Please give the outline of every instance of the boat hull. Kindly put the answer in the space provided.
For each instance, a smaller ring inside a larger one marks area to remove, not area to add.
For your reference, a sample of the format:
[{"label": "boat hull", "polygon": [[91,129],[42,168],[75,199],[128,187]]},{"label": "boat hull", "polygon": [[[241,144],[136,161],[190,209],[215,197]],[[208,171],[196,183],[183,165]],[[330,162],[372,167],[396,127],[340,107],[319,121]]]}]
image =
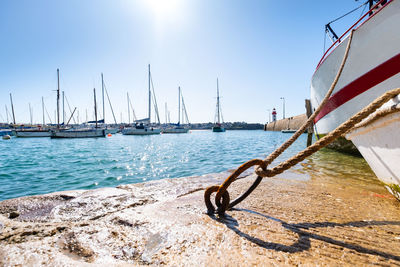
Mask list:
[{"label": "boat hull", "polygon": [[14,135],[13,131],[11,130],[7,130],[1,129],[0,132],[0,136],[11,135],[9,136]]},{"label": "boat hull", "polygon": [[37,137],[50,137],[51,135],[51,131],[44,131],[26,130],[15,130],[14,133],[16,137],[30,138]]},{"label": "boat hull", "polygon": [[213,128],[212,126],[212,131],[215,132],[225,132],[225,128],[223,127],[218,126],[214,126]]},{"label": "boat hull", "polygon": [[100,137],[104,137],[106,136],[105,131],[104,129],[92,129],[88,130],[68,130],[62,131],[64,130],[58,131],[53,131],[51,137],[52,138],[89,138]]},{"label": "boat hull", "polygon": [[[400,87],[400,26],[400,4],[400,0],[392,0],[385,6],[361,25],[354,31],[350,49],[343,71],[333,92],[327,103],[315,120],[315,131],[317,138],[332,131],[338,126],[387,91],[395,88]],[[330,87],[339,69],[348,41],[346,37],[320,64],[312,77],[311,88],[311,103],[314,111],[322,101]]]},{"label": "boat hull", "polygon": [[294,133],[297,131],[295,130],[285,129],[287,130],[281,130],[282,133]]},{"label": "boat hull", "polygon": [[107,128],[106,130],[105,128],[105,133],[108,134],[115,134],[119,132],[119,129],[117,128]]},{"label": "boat hull", "polygon": [[166,128],[162,130],[162,133],[165,134],[171,134],[184,133],[188,133],[189,129],[185,128]]},{"label": "boat hull", "polygon": [[146,128],[142,129],[138,128],[125,128],[121,131],[123,135],[151,135],[160,134],[161,132],[161,130],[157,128]]},{"label": "boat hull", "polygon": [[400,104],[397,111],[397,112],[388,114],[359,127],[357,127],[347,134],[346,137],[354,143],[358,149],[378,178],[378,179],[382,181],[387,189],[400,201],[400,118]]}]

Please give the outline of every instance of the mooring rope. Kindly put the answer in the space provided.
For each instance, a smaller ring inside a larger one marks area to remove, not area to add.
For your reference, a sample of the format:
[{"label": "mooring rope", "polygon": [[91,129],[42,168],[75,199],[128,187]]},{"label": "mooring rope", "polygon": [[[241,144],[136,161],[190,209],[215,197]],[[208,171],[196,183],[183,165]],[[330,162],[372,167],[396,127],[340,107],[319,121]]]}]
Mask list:
[{"label": "mooring rope", "polygon": [[[235,170],[220,186],[216,185],[207,188],[204,195],[205,202],[209,214],[215,213],[215,208],[210,199],[212,194],[216,191],[215,203],[218,208],[216,212],[220,215],[224,215],[225,211],[235,206],[245,199],[259,184],[264,177],[272,177],[290,168],[333,141],[338,137],[342,135],[351,129],[355,125],[375,111],[386,102],[400,93],[400,88],[392,90],[387,92],[334,130],[323,138],[291,158],[271,169],[267,169],[267,166],[287,149],[312,123],[322,108],[327,102],[335,87],[341,74],[348,56],[353,35],[353,31],[351,31],[343,59],[336,76],[331,86],[322,102],[317,109],[309,118],[303,126],[288,140],[272,153],[265,160],[255,159],[248,161]],[[235,200],[230,203],[230,197],[227,188],[236,180],[239,175],[252,166],[259,166],[256,170],[257,178],[248,190]]]}]

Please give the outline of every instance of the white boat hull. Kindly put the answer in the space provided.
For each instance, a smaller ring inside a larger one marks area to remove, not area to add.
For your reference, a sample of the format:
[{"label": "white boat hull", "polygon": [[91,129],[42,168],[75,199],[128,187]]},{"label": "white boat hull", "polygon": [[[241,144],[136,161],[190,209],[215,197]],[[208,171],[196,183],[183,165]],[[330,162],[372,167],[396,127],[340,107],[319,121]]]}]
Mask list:
[{"label": "white boat hull", "polygon": [[114,134],[118,133],[119,129],[117,128],[106,128],[105,131],[106,134]]},{"label": "white boat hull", "polygon": [[[389,90],[400,87],[400,26],[400,0],[393,0],[362,24],[354,31],[349,54],[342,73],[334,90],[327,104],[321,111],[315,121],[315,131],[317,135],[326,134],[330,132],[384,93]],[[320,64],[312,77],[311,88],[311,103],[314,110],[319,106],[330,87],[339,69],[348,41],[346,37]]]},{"label": "white boat hull", "polygon": [[69,130],[53,131],[51,137],[52,138],[86,138],[101,137],[105,137],[105,130],[103,129],[92,129],[86,130],[88,129],[84,129],[82,130]]},{"label": "white boat hull", "polygon": [[35,137],[49,137],[51,136],[51,132],[49,130],[47,131],[43,131],[25,130],[17,130],[14,132],[16,137],[32,138]]},{"label": "white boat hull", "polygon": [[387,189],[400,201],[400,104],[396,113],[388,114],[370,122],[365,125],[361,125],[350,132],[346,136],[346,138],[352,141],[357,147],[376,175],[384,184]]},{"label": "white boat hull", "polygon": [[161,132],[161,130],[157,128],[147,128],[147,127],[143,129],[137,128],[125,128],[121,131],[123,135],[149,135],[160,134]]},{"label": "white boat hull", "polygon": [[162,133],[165,134],[183,133],[188,133],[189,131],[189,129],[187,128],[166,128],[162,130]]}]

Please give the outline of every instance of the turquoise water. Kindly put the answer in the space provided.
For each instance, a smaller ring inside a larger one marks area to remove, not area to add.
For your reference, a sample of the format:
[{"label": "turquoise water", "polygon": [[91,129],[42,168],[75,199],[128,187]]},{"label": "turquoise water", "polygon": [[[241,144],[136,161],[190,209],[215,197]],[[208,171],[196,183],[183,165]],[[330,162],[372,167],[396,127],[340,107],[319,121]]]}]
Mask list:
[{"label": "turquoise water", "polygon": [[[92,189],[102,187],[111,187],[123,184],[138,183],[158,179],[194,176],[225,171],[237,167],[247,160],[254,158],[264,158],[292,135],[278,132],[250,131],[228,131],[224,133],[214,133],[210,131],[193,131],[188,134],[170,134],[146,136],[126,136],[118,134],[108,138],[80,139],[20,138],[13,138],[9,140],[0,140],[0,200],[22,196],[47,193],[57,191],[81,189]],[[306,147],[306,135],[302,135],[276,162],[282,161]],[[322,168],[329,169],[332,165]]]}]

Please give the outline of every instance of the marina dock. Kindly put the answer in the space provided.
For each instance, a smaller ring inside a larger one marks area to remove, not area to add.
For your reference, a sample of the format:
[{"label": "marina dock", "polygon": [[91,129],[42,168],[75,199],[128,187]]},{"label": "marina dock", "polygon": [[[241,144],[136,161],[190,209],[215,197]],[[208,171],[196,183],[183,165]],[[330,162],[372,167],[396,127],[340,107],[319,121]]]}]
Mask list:
[{"label": "marina dock", "polygon": [[[305,180],[304,175],[294,171],[285,173],[278,177],[264,180],[251,196],[222,218],[206,215],[203,197],[204,190],[208,185],[220,184],[229,172],[205,176],[162,180],[102,189],[70,191],[6,200],[0,203],[0,265],[19,265],[76,266],[88,263],[122,265],[126,264],[183,266],[190,265],[203,266],[211,264],[215,266],[316,265],[338,265],[342,266],[367,265],[400,265],[400,203],[381,186],[372,173],[371,181],[361,181],[354,177],[345,179],[316,172]],[[255,178],[248,177],[234,183],[230,191],[231,196],[239,195]],[[310,160],[308,168],[313,168]]]}]

